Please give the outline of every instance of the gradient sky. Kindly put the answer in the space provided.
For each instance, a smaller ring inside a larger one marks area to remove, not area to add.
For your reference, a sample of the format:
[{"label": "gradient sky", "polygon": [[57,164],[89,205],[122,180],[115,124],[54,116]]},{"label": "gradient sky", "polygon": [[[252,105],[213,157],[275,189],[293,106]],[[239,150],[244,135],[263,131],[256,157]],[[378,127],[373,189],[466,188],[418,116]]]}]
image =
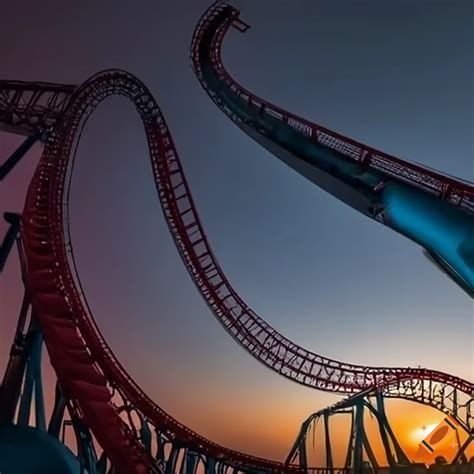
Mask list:
[{"label": "gradient sky", "polygon": [[[350,209],[295,173],[244,135],[208,99],[191,71],[188,50],[193,29],[208,0],[83,1],[79,2],[20,0],[3,5],[0,45],[1,78],[79,83],[101,69],[116,67],[131,71],[147,84],[161,106],[175,140],[211,245],[229,278],[250,306],[292,340],[323,355],[362,364],[431,367],[473,380],[473,305],[472,300],[426,260],[418,246]],[[120,360],[152,398],[179,420],[217,442],[258,455],[284,459],[304,418],[340,398],[296,385],[261,366],[226,335],[199,296],[183,266],[166,227],[153,184],[144,135],[138,116],[124,99],[112,98],[99,108],[89,122],[80,146],[71,193],[71,227],[78,268],[90,304],[105,335]],[[304,117],[380,149],[466,179],[474,180],[472,131],[473,127],[473,4],[471,0],[323,1],[244,0],[235,3],[252,27],[244,36],[232,31],[225,43],[224,59],[233,77],[257,94]],[[11,259],[0,279],[0,371],[4,368],[21,296],[16,259]],[[41,149],[37,147],[0,187],[1,210],[20,211],[26,187]],[[415,450],[410,432],[440,420],[440,414],[418,406],[394,403],[389,409],[408,449]],[[0,161],[19,143],[18,137],[0,133]]]}]

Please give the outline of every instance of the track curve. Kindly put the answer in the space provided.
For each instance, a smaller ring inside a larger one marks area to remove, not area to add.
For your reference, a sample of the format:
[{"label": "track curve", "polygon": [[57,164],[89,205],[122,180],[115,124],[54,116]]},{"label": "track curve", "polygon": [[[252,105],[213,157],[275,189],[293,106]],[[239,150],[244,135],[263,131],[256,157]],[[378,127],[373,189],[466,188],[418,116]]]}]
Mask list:
[{"label": "track curve", "polygon": [[300,467],[286,465],[237,452],[207,440],[178,422],[147,397],[116,359],[97,327],[81,288],[69,242],[67,207],[69,186],[75,153],[86,120],[101,101],[113,95],[123,95],[132,101],[141,117],[147,137],[153,173],[165,217],[180,254],[192,278],[211,310],[233,338],[260,361],[288,378],[317,389],[340,393],[356,393],[366,388],[389,386],[409,380],[427,380],[449,385],[467,394],[472,394],[472,384],[457,377],[424,369],[366,367],[328,359],[301,348],[277,332],[249,308],[231,286],[214,257],[197,214],[172,138],[159,108],[148,89],[135,77],[125,72],[114,70],[97,74],[75,90],[61,119],[50,131],[44,152],[30,184],[22,217],[21,238],[24,260],[26,264],[26,283],[32,293],[32,304],[42,328],[50,357],[62,388],[77,414],[91,430],[115,466],[127,473],[136,474],[162,472],[160,467],[140,443],[140,436],[121,416],[122,411],[132,410],[165,438],[239,471],[288,472],[302,472]]},{"label": "track curve", "polygon": [[[265,365],[292,380],[304,385],[326,391],[353,394],[376,386],[381,387],[401,383],[405,380],[428,380],[452,386],[472,397],[474,387],[472,383],[451,375],[432,370],[403,368],[373,367],[353,364],[323,357],[296,344],[279,333],[254,313],[234,291],[230,290],[224,294],[232,294],[232,310],[241,324],[236,335],[234,326],[228,326],[227,322],[221,318],[221,322],[242,347]],[[289,114],[260,98],[256,98],[252,93],[242,87],[228,74],[221,60],[221,50],[223,38],[234,22],[238,21],[240,12],[229,4],[218,1],[205,12],[196,26],[191,45],[191,58],[193,70],[205,91],[224,113],[247,133],[251,133],[244,123],[248,110],[241,108],[239,113],[230,110],[219,96],[219,91],[221,87],[245,98],[248,108],[264,106],[275,114]],[[465,203],[470,204],[474,191],[469,185],[456,182],[465,197]]]},{"label": "track curve", "polygon": [[[163,436],[199,453],[207,455],[240,471],[261,470],[265,472],[302,472],[300,468],[247,455],[221,446],[208,440],[189,429],[170,416],[148,398],[122,367],[103,338],[91,314],[77,279],[72,255],[69,251],[66,209],[68,182],[71,176],[73,157],[86,120],[98,104],[111,95],[124,95],[134,103],[145,127],[155,181],[168,223],[172,228],[177,223],[170,217],[177,212],[176,205],[170,198],[173,186],[172,182],[180,167],[172,139],[159,108],[148,89],[135,77],[122,71],[106,71],[93,77],[76,90],[62,119],[51,132],[29,188],[22,217],[21,238],[24,260],[26,264],[26,283],[32,294],[32,305],[40,323],[51,360],[62,389],[77,413],[91,430],[115,466],[128,474],[159,473],[161,469],[139,442],[139,437],[124,421],[120,414],[122,407],[131,408]],[[114,392],[119,393],[123,402],[123,407],[115,405]],[[190,257],[189,265],[195,264]]]}]

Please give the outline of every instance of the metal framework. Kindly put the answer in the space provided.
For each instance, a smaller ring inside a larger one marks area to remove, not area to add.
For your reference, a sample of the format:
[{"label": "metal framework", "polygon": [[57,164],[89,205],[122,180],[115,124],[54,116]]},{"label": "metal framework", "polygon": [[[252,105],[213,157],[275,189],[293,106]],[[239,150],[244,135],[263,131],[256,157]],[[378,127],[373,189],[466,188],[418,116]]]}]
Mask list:
[{"label": "metal framework", "polygon": [[[209,61],[221,84],[225,85],[246,102],[249,110],[254,109],[264,116],[285,123],[305,137],[368,167],[372,168],[392,178],[409,183],[452,204],[470,213],[474,213],[474,188],[472,184],[396,157],[351,139],[293,114],[255,95],[232,78],[223,65],[221,54],[223,39],[231,26],[241,32],[246,32],[249,26],[240,19],[240,11],[225,2],[217,1],[201,16],[194,33],[191,48],[191,57],[193,69],[201,84],[213,101],[235,122],[239,124],[246,120],[227,108],[219,98],[217,92],[207,82],[203,72],[204,62]],[[266,133],[263,129],[259,133]]]},{"label": "metal framework", "polygon": [[[299,117],[268,102],[241,86],[228,74],[221,60],[221,51],[223,40],[231,26],[242,32],[250,27],[240,20],[238,10],[224,2],[217,2],[204,13],[196,28],[191,47],[191,58],[194,71],[204,90],[222,111],[249,136],[300,174],[361,213],[389,227],[420,245],[441,270],[474,299],[474,269],[472,264],[474,221],[474,184],[392,156]],[[416,207],[416,222],[409,218]]]},{"label": "metal framework", "polygon": [[36,82],[7,81],[0,81],[0,131],[3,131],[26,135],[39,131],[44,132],[56,123],[67,107],[69,98],[75,87],[70,85]]},{"label": "metal framework", "polygon": [[[166,472],[195,473],[201,468],[207,473],[274,473],[311,472],[304,460],[301,441],[286,463],[279,463],[238,452],[209,441],[178,422],[147,397],[117,360],[101,334],[90,311],[76,270],[69,232],[68,197],[76,149],[85,123],[99,103],[113,95],[125,95],[135,106],[145,129],[154,179],[166,221],[182,258],[199,291],[218,320],[240,345],[265,365],[296,382],[321,390],[350,395],[376,391],[386,397],[403,398],[430,405],[457,418],[467,431],[473,429],[472,403],[473,384],[454,376],[427,369],[369,367],[333,360],[308,351],[284,337],[250,309],[229,283],[212,252],[199,218],[169,130],[158,106],[148,89],[135,77],[123,71],[112,70],[99,73],[78,87],[67,85],[0,81],[0,129],[28,135],[45,141],[44,151],[29,187],[20,225],[19,251],[26,291],[10,360],[0,391],[0,423],[25,424],[34,403],[37,428],[59,439],[67,412],[76,435],[80,457],[89,473],[105,473],[110,465],[122,472],[133,474]],[[52,418],[47,423],[42,398],[40,357],[43,338],[58,380]],[[208,12],[198,24],[191,51],[197,52],[200,40],[215,18],[225,12],[226,20],[215,31],[220,42],[224,32],[237,18],[236,11],[222,5]],[[471,202],[469,191],[455,183],[442,196],[463,208]],[[11,229],[1,248],[4,261],[16,237],[18,220],[13,219]],[[29,148],[24,144],[9,166],[13,167]],[[354,452],[359,453],[364,439],[355,436]],[[359,454],[354,454],[351,469],[359,469]],[[93,438],[102,446],[103,454],[97,456]],[[320,472],[332,472],[332,460],[328,454],[328,466]],[[219,43],[215,43],[211,52],[218,57]],[[293,464],[296,454],[300,455],[298,464]],[[239,23],[238,27],[244,31],[247,25]],[[260,103],[267,114],[270,108]],[[352,400],[366,400],[360,395]],[[193,65],[199,64],[193,55]]]},{"label": "metal framework", "polygon": [[[328,359],[313,353],[291,342],[268,325],[252,311],[245,304],[237,295],[233,295],[231,304],[241,324],[240,328],[224,324],[239,344],[263,363],[285,376],[302,384],[320,389],[343,393],[355,393],[376,386],[386,386],[395,381],[410,380],[426,380],[452,386],[471,396],[473,392],[473,384],[465,381],[454,380],[451,376],[426,369],[384,368],[360,366]],[[217,2],[202,15],[195,30],[191,47],[191,57],[193,68],[204,89],[212,99],[233,121],[240,124],[244,119],[231,111],[222,101],[215,90],[207,83],[203,70],[208,63],[219,79],[219,84],[224,84],[247,102],[249,108],[257,108],[262,113],[277,118],[290,124],[301,123],[301,119],[255,96],[234,81],[226,71],[222,63],[220,55],[223,38],[231,26],[237,25],[239,31],[246,31],[239,25],[245,25],[239,18],[240,11],[223,2]],[[384,167],[395,169],[400,166],[402,177],[413,176],[413,184],[432,188],[431,192],[438,188],[440,198],[452,200],[455,205],[463,206],[469,209],[474,198],[473,187],[461,182],[371,149],[309,122],[305,122],[305,135],[321,138],[323,144],[355,159],[359,159],[357,153],[364,154],[364,159],[368,166],[372,166],[369,157],[383,157]],[[441,188],[449,186],[453,193],[449,195],[441,192]],[[226,281],[222,278],[218,281],[225,285]],[[225,295],[232,293],[226,290]]]},{"label": "metal framework", "polygon": [[[120,71],[107,71],[93,77],[75,90],[61,119],[49,132],[42,157],[30,185],[21,219],[21,258],[24,263],[26,285],[35,317],[41,328],[48,351],[75,426],[87,427],[98,441],[112,464],[126,473],[162,472],[166,464],[166,473],[185,468],[187,472],[196,472],[199,466],[204,466],[207,472],[302,472],[301,468],[254,457],[222,447],[198,435],[168,415],[144,394],[115,358],[96,326],[80,287],[69,242],[67,214],[67,192],[77,142],[85,122],[96,106],[107,97],[118,94],[128,97],[135,105],[145,127],[155,180],[166,218],[188,267],[212,302],[217,292],[210,281],[204,281],[198,262],[205,261],[194,233],[188,238],[184,228],[190,232],[199,224],[189,220],[198,216],[182,205],[192,203],[190,194],[182,195],[188,188],[169,132],[156,102],[143,84],[130,74]],[[64,401],[58,396],[56,415],[64,409]],[[10,420],[14,412],[9,409]]]},{"label": "metal framework", "polygon": [[[296,462],[302,467],[308,468],[308,451],[315,451],[315,430],[318,422],[323,421],[323,432],[321,436],[324,440],[324,454],[327,467],[334,467],[330,421],[334,417],[343,415],[350,418],[350,427],[344,466],[345,472],[362,472],[367,465],[375,471],[381,467],[381,459],[376,456],[373,444],[370,440],[365,425],[364,416],[367,412],[374,418],[377,425],[379,436],[379,441],[383,447],[383,452],[389,467],[409,467],[413,464],[398,441],[389,423],[385,408],[385,398],[383,390],[373,389],[353,396],[330,407],[313,414],[305,420],[293,446],[288,455],[286,462],[290,464]],[[466,453],[469,446],[474,443],[474,439],[469,429],[463,426],[464,437],[463,442],[458,435],[458,444],[456,453],[453,458],[452,464],[457,466],[460,462],[467,463]]]},{"label": "metal framework", "polygon": [[[89,470],[94,466],[106,466],[107,460],[94,454],[90,429],[114,465],[124,467],[126,472],[159,471],[163,465],[175,467],[180,463],[192,472],[201,463],[209,469],[229,469],[245,472],[298,472],[305,468],[266,461],[223,448],[195,434],[165,413],[146,396],[125,372],[108,347],[95,324],[81,290],[69,241],[67,214],[67,192],[77,139],[87,118],[100,101],[113,94],[126,95],[134,102],[143,120],[147,135],[155,180],[166,218],[181,255],[198,287],[216,316],[238,341],[244,341],[256,324],[249,324],[248,315],[253,315],[228,284],[209,247],[195,210],[190,193],[169,132],[156,104],[147,89],[135,77],[120,71],[107,71],[92,78],[77,89],[60,121],[49,133],[44,152],[30,187],[22,218],[21,253],[27,290],[24,307],[29,307],[30,298],[36,315],[31,320],[40,324],[59,382],[57,399],[50,424],[50,432],[58,434],[67,399],[74,429],[78,432],[79,446]],[[10,366],[17,370],[8,370],[4,385],[4,395],[11,394],[8,403],[2,401],[8,419],[12,420],[18,400],[25,413],[30,408],[34,386],[36,396],[41,401],[41,386],[32,374],[38,374],[38,343],[27,342],[39,337],[33,321],[26,327],[25,308]],[[443,374],[417,369],[398,369],[390,373],[399,383],[391,386],[392,395],[420,400],[416,390],[425,378],[438,390],[456,390],[465,395],[470,386],[468,382]],[[319,371],[320,379],[326,382],[325,389],[336,391],[343,385],[333,385],[331,361],[315,355],[328,366]],[[277,362],[271,347],[263,341],[258,352],[262,361]],[[35,404],[39,428],[45,426],[42,404]],[[261,333],[278,334],[257,316]],[[142,446],[156,446],[155,462]],[[447,412],[458,415],[444,403],[437,406]],[[383,386],[385,369],[379,369],[382,375],[375,379]],[[20,400],[18,380],[23,380],[24,389]],[[465,423],[471,423],[471,412],[467,407]],[[240,312],[235,303],[240,301],[246,312]],[[358,373],[365,377],[367,370],[361,367]],[[353,366],[341,364],[343,370],[350,370]],[[295,352],[299,348],[286,339]],[[351,391],[353,377],[347,384]],[[258,333],[251,341],[258,341]]]}]

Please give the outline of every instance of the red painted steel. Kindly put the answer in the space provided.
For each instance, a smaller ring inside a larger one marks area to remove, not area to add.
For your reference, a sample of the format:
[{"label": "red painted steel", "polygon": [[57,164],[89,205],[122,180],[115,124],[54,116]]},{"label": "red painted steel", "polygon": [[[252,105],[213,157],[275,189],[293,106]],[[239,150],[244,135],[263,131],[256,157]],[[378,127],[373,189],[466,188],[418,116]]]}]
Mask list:
[{"label": "red painted steel", "polygon": [[[213,36],[209,49],[209,57],[215,72],[222,82],[231,88],[231,90],[247,101],[249,107],[255,107],[290,126],[311,140],[330,149],[338,152],[347,157],[385,174],[388,178],[402,181],[422,189],[428,193],[433,194],[455,206],[458,206],[467,212],[474,213],[474,184],[446,175],[423,166],[393,156],[351,139],[293,114],[255,95],[233,79],[224,67],[221,56],[221,50],[224,36],[232,25],[241,23],[239,10],[223,2],[216,2],[202,16],[195,30],[191,47],[191,58],[194,70],[202,85],[214,101],[218,102],[217,98],[206,82],[201,70],[201,66],[198,53],[204,34],[210,32]],[[219,17],[219,24],[212,26],[212,31],[209,30],[211,22]],[[232,120],[239,122],[238,118],[229,113]],[[218,103],[219,108],[223,109],[222,104]]]},{"label": "red painted steel", "polygon": [[[209,295],[208,302],[216,300],[216,288],[205,278],[197,253],[187,254],[199,245],[198,240],[184,231],[184,226],[191,233],[190,218],[191,210],[181,205],[176,195],[188,189],[171,136],[158,107],[148,90],[134,77],[124,72],[108,71],[94,77],[77,89],[61,121],[49,137],[43,154],[29,188],[22,219],[21,237],[26,263],[27,284],[31,291],[33,305],[41,325],[51,361],[65,394],[91,430],[116,467],[130,474],[152,473],[160,471],[153,460],[147,455],[128,426],[119,415],[119,409],[112,401],[112,387],[147,420],[169,439],[178,441],[181,445],[240,468],[265,470],[265,472],[302,472],[301,468],[250,456],[218,445],[202,437],[177,421],[156,405],[136,384],[117,360],[98,329],[80,289],[80,284],[73,273],[76,269],[68,251],[65,208],[68,182],[76,145],[85,121],[99,103],[107,97],[116,94],[125,95],[135,104],[145,127],[155,181],[168,223],[180,243],[179,248],[194,278],[199,280],[204,292]],[[192,205],[190,195],[186,195],[187,203]]]},{"label": "red painted steel", "polygon": [[39,130],[46,131],[58,121],[67,107],[70,96],[76,87],[72,85],[39,82],[5,81],[0,82],[0,130],[9,131],[16,133],[31,133]]},{"label": "red painted steel", "polygon": [[[320,389],[342,393],[354,393],[376,386],[383,386],[409,379],[430,380],[451,385],[468,394],[473,394],[473,384],[450,375],[425,369],[393,368],[371,367],[351,364],[322,357],[295,344],[276,331],[249,309],[231,287],[224,294],[232,300],[230,306],[236,314],[239,325],[233,320],[228,325],[226,319],[221,320],[228,331],[245,349],[266,365],[289,378],[302,384]],[[222,42],[226,32],[239,17],[239,11],[224,3],[220,2],[212,6],[201,18],[195,30],[191,47],[191,56],[193,67],[202,85],[213,99],[222,107],[215,94],[208,86],[202,73],[199,52],[202,47],[208,50],[215,70],[220,80],[256,107],[264,107],[276,117],[290,123],[303,123],[308,133],[322,134],[344,143],[347,148],[338,150],[348,155],[356,153],[362,155],[362,149],[381,157],[382,153],[355,142],[351,141],[342,136],[297,117],[255,96],[235,82],[224,69],[220,55]],[[210,45],[202,45],[201,41],[210,30],[213,38]],[[473,189],[456,181],[452,189],[462,188],[463,193]],[[229,284],[222,275],[223,286]],[[383,160],[392,160],[387,154]],[[406,167],[412,164],[402,162]],[[435,175],[438,180],[443,175]],[[219,17],[216,27],[215,20]],[[436,177],[429,175],[431,180]]]},{"label": "red painted steel", "polygon": [[369,387],[419,378],[446,383],[467,393],[472,389],[472,384],[449,375],[423,369],[379,369],[343,363],[319,356],[299,347],[277,332],[245,305],[226,279],[209,246],[197,213],[171,136],[157,105],[148,90],[134,77],[124,72],[108,71],[95,76],[76,90],[61,120],[51,133],[29,189],[22,218],[21,237],[25,255],[27,282],[32,295],[32,302],[40,322],[53,366],[64,391],[116,466],[130,473],[158,472],[153,462],[143,451],[134,434],[119,416],[119,408],[112,401],[111,387],[121,394],[122,398],[169,439],[177,440],[182,445],[238,467],[260,469],[269,472],[300,472],[300,467],[289,466],[236,452],[206,440],[172,418],[147,397],[116,359],[97,327],[81,290],[70,248],[67,224],[67,192],[75,149],[85,121],[100,101],[113,94],[125,95],[134,102],[142,118],[147,136],[154,177],[166,219],[180,253],[193,279],[211,309],[230,334],[244,347],[268,366],[292,379],[323,390],[350,393]]},{"label": "red painted steel", "polygon": [[[198,435],[171,417],[146,396],[116,359],[97,327],[81,289],[69,243],[67,211],[67,194],[75,151],[84,123],[97,105],[107,97],[117,94],[124,95],[134,103],[142,119],[147,137],[153,173],[165,217],[183,261],[202,295],[220,322],[237,342],[264,364],[291,379],[317,389],[349,394],[376,387],[401,384],[407,380],[427,380],[447,385],[472,395],[473,384],[451,375],[425,369],[367,367],[328,359],[301,348],[277,332],[248,307],[228,282],[209,245],[199,218],[171,136],[158,106],[145,86],[130,74],[119,71],[107,71],[95,76],[74,91],[61,115],[61,120],[50,131],[45,149],[29,188],[22,218],[21,237],[26,267],[26,282],[32,295],[32,303],[41,325],[52,363],[64,392],[118,469],[133,474],[161,471],[144,451],[135,434],[120,416],[121,408],[114,402],[113,391],[120,393],[121,397],[167,438],[193,450],[242,469],[253,469],[268,472],[302,472],[301,468],[246,455],[218,445]],[[217,32],[218,38],[231,23],[230,17]]]}]

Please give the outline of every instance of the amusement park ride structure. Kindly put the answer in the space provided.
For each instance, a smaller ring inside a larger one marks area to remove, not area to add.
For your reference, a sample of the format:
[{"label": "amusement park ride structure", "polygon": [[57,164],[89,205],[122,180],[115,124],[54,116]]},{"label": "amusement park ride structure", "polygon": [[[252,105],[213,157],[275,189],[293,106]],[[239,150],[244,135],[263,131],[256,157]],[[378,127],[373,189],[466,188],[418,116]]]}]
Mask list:
[{"label": "amusement park ride structure", "polygon": [[[125,71],[111,70],[97,74],[79,86],[55,84],[0,81],[0,130],[26,135],[25,141],[0,168],[1,181],[38,140],[44,143],[43,153],[30,184],[22,214],[6,213],[10,228],[1,246],[0,271],[12,247],[18,244],[25,294],[10,357],[0,390],[0,456],[6,439],[19,443],[32,436],[56,454],[46,472],[129,473],[218,473],[363,472],[366,458],[374,470],[380,468],[364,426],[364,412],[370,412],[376,420],[389,469],[415,469],[392,431],[385,412],[384,399],[399,398],[431,406],[456,419],[463,437],[451,464],[470,473],[465,454],[474,441],[473,384],[456,376],[428,369],[368,367],[330,359],[305,349],[280,334],[246,305],[226,278],[213,253],[198,216],[172,137],[162,114],[150,91],[135,77]],[[175,420],[145,394],[117,360],[97,326],[85,298],[76,269],[69,232],[68,213],[69,189],[76,151],[84,125],[98,104],[112,95],[123,95],[134,104],[145,129],[154,179],[165,219],[185,266],[209,308],[233,339],[256,359],[278,373],[308,387],[349,396],[343,401],[311,416],[305,423],[284,464],[237,452],[206,439]],[[419,243],[446,273],[470,295],[474,295],[474,185],[385,154],[305,120],[260,99],[236,83],[225,70],[220,55],[223,38],[231,26],[245,32],[248,26],[239,19],[239,11],[226,3],[217,2],[204,13],[195,30],[191,47],[191,59],[194,72],[211,99],[244,131],[293,168],[352,207]],[[352,414],[345,466],[335,469],[331,448],[330,416],[343,412]],[[57,378],[56,400],[48,423],[45,416],[41,372],[41,348],[44,341]],[[317,469],[308,467],[307,434],[316,419],[324,420],[326,466]],[[63,425],[71,424],[77,439],[76,457],[59,442]],[[18,471],[3,465],[0,457],[0,468],[7,474]]]}]

